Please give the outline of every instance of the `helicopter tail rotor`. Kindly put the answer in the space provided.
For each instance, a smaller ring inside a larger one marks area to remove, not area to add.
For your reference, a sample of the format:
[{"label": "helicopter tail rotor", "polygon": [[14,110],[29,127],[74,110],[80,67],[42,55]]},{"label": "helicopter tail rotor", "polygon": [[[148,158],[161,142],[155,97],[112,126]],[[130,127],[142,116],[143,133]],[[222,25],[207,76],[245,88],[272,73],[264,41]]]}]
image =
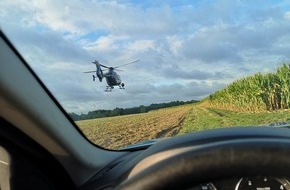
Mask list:
[{"label": "helicopter tail rotor", "polygon": [[105,65],[100,64],[96,59],[94,62],[91,62],[97,66],[100,66],[106,68],[111,68]]},{"label": "helicopter tail rotor", "polygon": [[[96,72],[95,70],[97,77],[98,77],[100,82],[102,82],[103,77],[104,77],[103,73],[103,69],[102,71],[101,66],[103,67],[107,67],[103,65],[102,65],[96,60],[93,62],[92,63],[96,65]],[[93,81],[95,81],[95,77],[96,78],[93,74]]]}]

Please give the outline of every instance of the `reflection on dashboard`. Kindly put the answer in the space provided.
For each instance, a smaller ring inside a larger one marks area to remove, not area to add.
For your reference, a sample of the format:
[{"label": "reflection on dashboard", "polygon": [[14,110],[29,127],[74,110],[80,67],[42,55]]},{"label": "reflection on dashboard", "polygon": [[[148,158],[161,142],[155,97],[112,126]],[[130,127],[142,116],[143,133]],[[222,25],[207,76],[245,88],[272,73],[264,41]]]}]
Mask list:
[{"label": "reflection on dashboard", "polygon": [[284,178],[269,177],[261,176],[256,176],[254,177],[234,178],[230,179],[220,180],[218,180],[211,182],[201,184],[187,190],[290,190],[290,184],[288,180]]},{"label": "reflection on dashboard", "polygon": [[214,187],[213,183],[204,183],[206,184],[201,184],[200,186],[189,189],[190,190],[201,190],[199,189],[206,190],[217,190],[215,186]]}]

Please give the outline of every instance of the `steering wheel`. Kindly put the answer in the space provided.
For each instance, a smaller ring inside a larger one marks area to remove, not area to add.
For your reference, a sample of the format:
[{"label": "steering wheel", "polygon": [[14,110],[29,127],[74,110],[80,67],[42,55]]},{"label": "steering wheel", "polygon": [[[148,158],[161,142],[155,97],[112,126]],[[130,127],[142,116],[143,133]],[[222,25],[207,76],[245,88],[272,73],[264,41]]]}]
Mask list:
[{"label": "steering wheel", "polygon": [[290,177],[290,139],[278,137],[241,138],[224,140],[215,142],[205,143],[201,145],[194,146],[187,148],[187,151],[181,153],[163,160],[153,165],[125,181],[116,189],[123,190],[142,190],[177,189],[185,189],[203,183],[208,182],[214,179],[221,179],[231,177],[254,176],[256,175]]}]

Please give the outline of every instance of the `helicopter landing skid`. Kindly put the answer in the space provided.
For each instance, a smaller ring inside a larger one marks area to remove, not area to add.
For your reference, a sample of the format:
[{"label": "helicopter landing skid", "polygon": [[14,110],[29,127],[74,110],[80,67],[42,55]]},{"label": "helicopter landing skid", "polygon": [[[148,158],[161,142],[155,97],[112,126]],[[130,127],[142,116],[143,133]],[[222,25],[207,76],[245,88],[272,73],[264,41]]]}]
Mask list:
[{"label": "helicopter landing skid", "polygon": [[[111,92],[114,88],[114,86],[106,86],[105,92]],[[120,84],[122,85],[119,85],[119,89],[123,89],[124,90],[125,89],[124,84]]]},{"label": "helicopter landing skid", "polygon": [[121,89],[125,89],[125,84],[123,83],[122,82],[120,86],[119,84],[119,88]]},{"label": "helicopter landing skid", "polygon": [[114,87],[112,86],[106,86],[105,92],[106,91],[107,92],[111,92]]}]

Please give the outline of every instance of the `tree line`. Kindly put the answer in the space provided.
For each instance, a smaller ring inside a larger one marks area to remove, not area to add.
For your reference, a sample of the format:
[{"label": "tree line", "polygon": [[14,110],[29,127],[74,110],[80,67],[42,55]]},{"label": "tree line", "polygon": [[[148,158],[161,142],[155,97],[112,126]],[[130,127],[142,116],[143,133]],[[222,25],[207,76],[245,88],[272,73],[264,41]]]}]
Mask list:
[{"label": "tree line", "polygon": [[116,108],[112,110],[107,110],[103,109],[92,111],[90,111],[86,114],[77,114],[73,112],[71,113],[69,113],[69,115],[74,121],[90,119],[99,118],[109,117],[125,115],[136,114],[141,113],[145,113],[154,110],[182,105],[194,103],[199,102],[195,100],[191,100],[189,101],[174,101],[167,103],[159,103],[151,104],[148,106],[141,105],[141,106],[129,108]]}]

